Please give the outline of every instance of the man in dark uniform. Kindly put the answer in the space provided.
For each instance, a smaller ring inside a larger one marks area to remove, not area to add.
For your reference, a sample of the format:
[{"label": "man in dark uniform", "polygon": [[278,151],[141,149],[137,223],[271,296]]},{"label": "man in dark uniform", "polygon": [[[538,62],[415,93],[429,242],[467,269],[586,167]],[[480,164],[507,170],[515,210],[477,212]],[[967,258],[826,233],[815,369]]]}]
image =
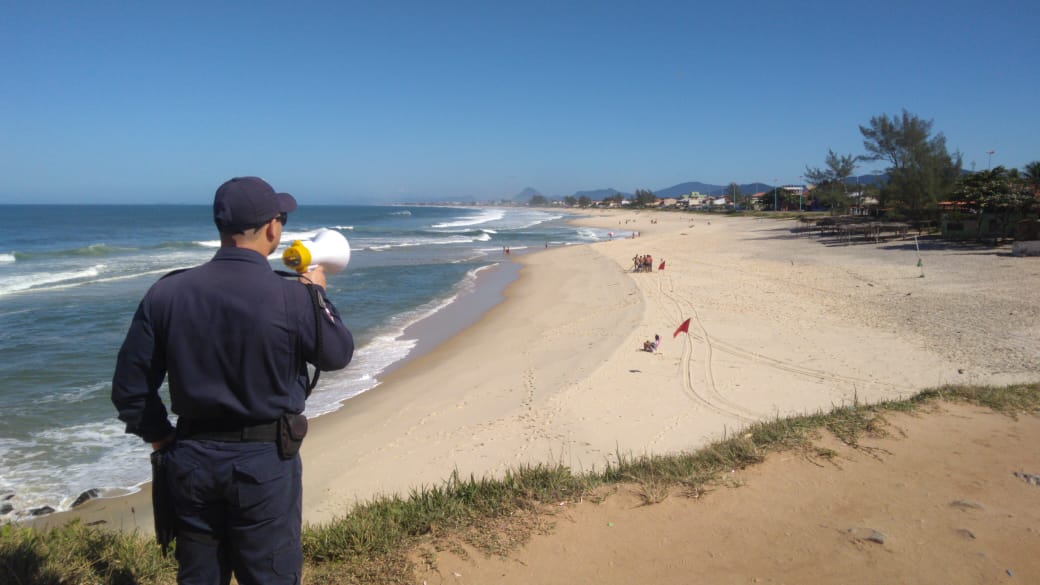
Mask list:
[{"label": "man in dark uniform", "polygon": [[[128,433],[136,434],[161,452],[176,521],[175,529],[179,584],[227,584],[233,572],[240,584],[301,582],[302,467],[297,450],[307,425],[301,414],[310,388],[306,363],[325,371],[345,368],[354,353],[353,338],[325,293],[326,277],[320,266],[292,280],[275,274],[266,258],[278,248],[288,213],[297,208],[295,199],[256,177],[231,178],[216,191],[212,210],[222,245],[211,261],[192,269],[167,275],[151,287],[137,309],[118,357],[111,396]],[[174,429],[158,390],[167,376],[172,412],[179,416]]]}]

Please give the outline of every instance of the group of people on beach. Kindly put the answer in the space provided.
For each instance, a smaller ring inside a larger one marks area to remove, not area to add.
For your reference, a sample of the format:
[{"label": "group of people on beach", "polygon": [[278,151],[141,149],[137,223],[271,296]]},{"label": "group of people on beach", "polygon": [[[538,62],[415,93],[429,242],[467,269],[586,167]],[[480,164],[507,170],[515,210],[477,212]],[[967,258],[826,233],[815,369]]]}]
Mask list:
[{"label": "group of people on beach", "polygon": [[[647,254],[648,255],[637,255],[633,257],[633,272],[653,272],[653,259],[651,255]],[[662,261],[659,270],[663,269],[664,261]]]}]

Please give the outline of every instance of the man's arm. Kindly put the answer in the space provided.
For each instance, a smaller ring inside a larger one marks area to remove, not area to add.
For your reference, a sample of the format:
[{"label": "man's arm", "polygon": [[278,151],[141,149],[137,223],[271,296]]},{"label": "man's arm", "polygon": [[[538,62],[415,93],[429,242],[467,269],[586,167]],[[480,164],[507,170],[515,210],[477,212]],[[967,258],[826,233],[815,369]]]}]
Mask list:
[{"label": "man's arm", "polygon": [[165,366],[157,357],[154,333],[142,301],[138,308],[117,358],[116,368],[113,378],[111,399],[119,414],[119,419],[126,423],[126,432],[138,435],[145,441],[160,446],[170,439],[173,428],[168,419],[168,413],[158,392],[165,375]]},{"label": "man's arm", "polygon": [[351,361],[354,350],[354,343],[352,335],[343,322],[337,309],[327,297],[325,293],[326,279],[323,268],[319,266],[315,269],[300,276],[301,282],[312,284],[317,287],[319,309],[317,313],[317,322],[315,326],[321,328],[322,347],[320,349],[320,354],[310,361],[323,371],[330,371],[342,369]]}]

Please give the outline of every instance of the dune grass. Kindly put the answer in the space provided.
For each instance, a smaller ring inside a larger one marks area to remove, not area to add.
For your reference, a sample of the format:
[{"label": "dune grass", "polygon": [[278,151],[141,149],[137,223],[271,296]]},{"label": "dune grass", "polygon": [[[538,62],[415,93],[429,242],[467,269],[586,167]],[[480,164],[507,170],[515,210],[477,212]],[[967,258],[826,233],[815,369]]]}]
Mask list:
[{"label": "dune grass", "polygon": [[[305,583],[335,584],[364,583],[382,584],[412,582],[416,562],[434,563],[436,550],[463,550],[463,544],[487,554],[504,554],[524,541],[535,531],[548,529],[547,512],[552,504],[599,498],[607,486],[633,485],[645,504],[655,504],[676,491],[697,498],[722,481],[727,472],[760,463],[771,452],[802,450],[810,456],[825,459],[834,453],[814,444],[825,432],[858,449],[861,438],[884,436],[886,412],[913,412],[942,401],[973,403],[1010,416],[1040,413],[1040,383],[999,387],[977,386],[948,386],[926,390],[906,400],[844,406],[822,413],[763,421],[695,451],[672,455],[630,456],[618,453],[617,462],[607,463],[603,469],[579,474],[559,463],[522,466],[497,479],[464,477],[456,471],[441,485],[416,488],[407,497],[389,496],[358,505],[330,523],[304,527]],[[72,522],[62,527],[42,530],[8,524],[0,527],[0,583],[19,585],[100,584],[175,584],[176,567],[172,557],[163,557],[150,537]]]}]

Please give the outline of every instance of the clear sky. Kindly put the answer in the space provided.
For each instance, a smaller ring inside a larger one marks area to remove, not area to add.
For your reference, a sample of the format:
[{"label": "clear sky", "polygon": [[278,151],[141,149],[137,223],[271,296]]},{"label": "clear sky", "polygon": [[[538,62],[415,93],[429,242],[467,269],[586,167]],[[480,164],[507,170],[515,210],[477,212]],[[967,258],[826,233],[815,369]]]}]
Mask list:
[{"label": "clear sky", "polygon": [[[588,189],[659,190],[684,181],[798,183],[807,166],[822,167],[829,148],[840,154],[863,154],[860,127],[879,114],[898,115],[903,109],[933,122],[951,149],[963,152],[966,168],[1019,167],[1040,157],[1040,1],[753,1],[450,1],[153,2],[0,0],[0,203],[125,202],[209,203],[216,186],[233,175],[260,175],[305,203],[372,202],[427,196],[432,199],[510,197],[530,186],[551,197]],[[858,173],[868,174],[884,165],[864,162]]]}]

